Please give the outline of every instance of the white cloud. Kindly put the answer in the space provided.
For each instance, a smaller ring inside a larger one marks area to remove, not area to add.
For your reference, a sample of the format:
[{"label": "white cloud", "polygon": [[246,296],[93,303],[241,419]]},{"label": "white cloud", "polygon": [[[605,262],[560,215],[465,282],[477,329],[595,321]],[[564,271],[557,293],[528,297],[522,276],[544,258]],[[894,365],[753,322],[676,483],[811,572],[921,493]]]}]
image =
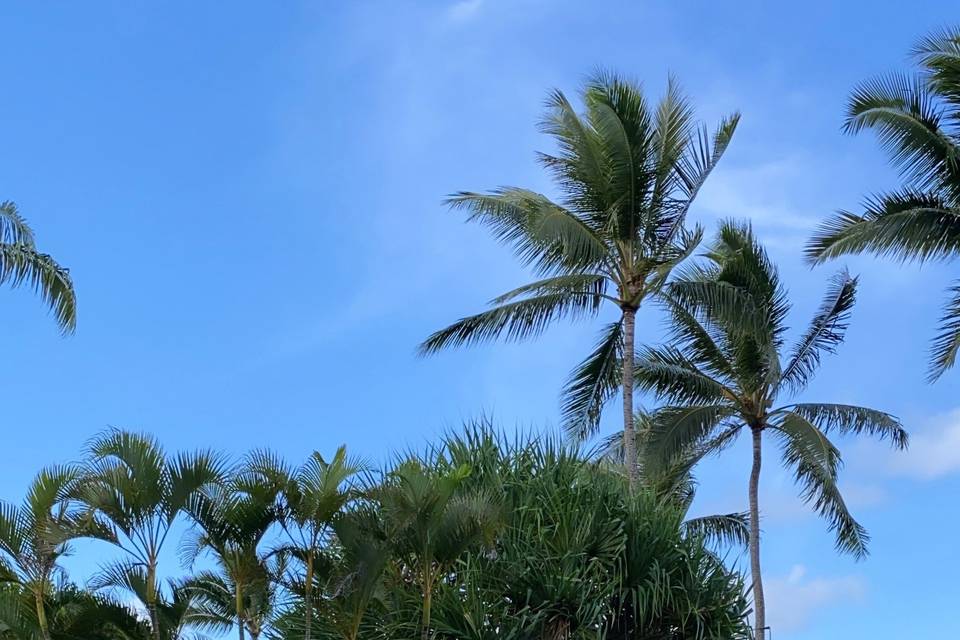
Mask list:
[{"label": "white cloud", "polygon": [[451,23],[462,23],[471,19],[477,15],[480,9],[483,4],[484,0],[460,0],[448,8],[446,12],[447,21]]},{"label": "white cloud", "polygon": [[927,480],[938,478],[960,470],[960,408],[934,419],[929,428],[912,434],[908,452],[892,453],[889,464],[892,473]]},{"label": "white cloud", "polygon": [[793,632],[805,627],[814,613],[825,608],[843,606],[862,601],[866,593],[866,585],[859,576],[808,577],[805,565],[798,564],[792,567],[787,575],[765,581],[765,592],[768,624],[776,635]]}]

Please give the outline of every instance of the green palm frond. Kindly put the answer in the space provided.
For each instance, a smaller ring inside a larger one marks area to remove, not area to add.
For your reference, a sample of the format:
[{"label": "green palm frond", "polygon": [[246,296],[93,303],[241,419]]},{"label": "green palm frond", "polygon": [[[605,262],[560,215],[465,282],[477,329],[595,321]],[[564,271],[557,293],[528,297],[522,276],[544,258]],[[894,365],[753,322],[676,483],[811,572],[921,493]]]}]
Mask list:
[{"label": "green palm frond", "polygon": [[794,348],[788,363],[781,373],[780,381],[795,393],[803,389],[816,369],[819,365],[822,352],[834,353],[838,345],[842,343],[856,297],[857,280],[845,270],[834,276],[822,304],[807,330]]},{"label": "green palm frond", "polygon": [[635,361],[635,382],[638,389],[655,392],[658,396],[673,404],[711,404],[734,398],[735,394],[721,382],[702,371],[677,348],[668,346],[659,348],[645,347],[640,350]]},{"label": "green palm frond", "polygon": [[652,418],[652,423],[647,446],[651,456],[665,460],[673,456],[676,452],[688,449],[707,440],[715,428],[735,413],[735,409],[728,404],[678,406],[666,406],[656,411]]},{"label": "green palm frond", "polygon": [[68,270],[57,263],[51,256],[38,252],[29,245],[0,243],[0,284],[7,283],[14,287],[26,285],[33,289],[50,309],[62,331],[67,334],[72,333],[76,326],[76,299],[72,281]]},{"label": "green palm frond", "polygon": [[930,382],[936,381],[946,370],[954,366],[958,350],[960,350],[960,283],[956,283],[950,287],[947,301],[944,305],[936,335],[930,349],[930,363],[927,377]]},{"label": "green palm frond", "polygon": [[585,360],[576,368],[567,381],[561,394],[562,400],[561,413],[565,431],[572,437],[583,440],[595,432],[598,427],[602,409],[608,400],[614,396],[621,385],[620,371],[623,345],[622,340],[623,322],[615,322],[608,325],[602,332],[595,348]]},{"label": "green palm frond", "polygon": [[781,435],[783,464],[794,469],[796,481],[801,491],[801,498],[807,503],[812,505],[815,511],[829,522],[829,528],[836,536],[836,546],[839,551],[852,554],[857,559],[866,557],[869,534],[851,515],[836,484],[837,470],[840,460],[836,449],[818,429],[797,413],[792,413],[784,417],[772,432]]},{"label": "green palm frond", "polygon": [[562,268],[577,270],[602,265],[607,255],[607,248],[593,229],[569,211],[540,194],[519,188],[502,188],[486,194],[460,192],[449,197],[444,204],[453,209],[470,211],[468,221],[476,221],[490,228],[497,239],[512,248],[523,263],[534,266],[542,274]]},{"label": "green palm frond", "polygon": [[960,251],[960,211],[939,194],[905,189],[866,200],[862,216],[842,211],[833,218],[822,223],[808,243],[805,252],[806,260],[815,264],[846,254],[869,253],[898,260],[923,262],[952,257]]},{"label": "green palm frond", "polygon": [[836,431],[841,434],[871,435],[883,440],[889,440],[896,449],[906,449],[908,442],[908,435],[897,418],[886,413],[868,408],[850,405],[825,403],[798,403],[785,407],[783,411],[795,414],[810,422],[825,433]]},{"label": "green palm frond", "polygon": [[933,91],[944,98],[947,102],[953,105],[960,105],[960,31],[955,27],[934,31],[920,41],[913,51],[913,55],[925,69],[926,79]]},{"label": "green palm frond", "polygon": [[849,103],[844,128],[847,133],[857,133],[866,127],[876,131],[882,146],[889,154],[906,179],[918,189],[924,190],[955,182],[960,176],[960,146],[942,128],[944,114],[937,101],[936,94],[930,91],[924,77],[895,74],[869,81],[856,88]]},{"label": "green palm frond", "polygon": [[726,547],[746,547],[749,537],[748,513],[731,513],[729,514],[715,515],[699,517],[686,520],[683,524],[684,534],[690,536],[698,536],[715,545]]},{"label": "green palm frond", "polygon": [[545,331],[553,321],[564,318],[573,319],[596,316],[604,299],[596,293],[579,293],[554,293],[535,296],[497,306],[485,312],[462,319],[446,328],[431,335],[419,348],[420,354],[430,354],[450,347],[474,344],[502,337],[509,341],[522,341],[539,335]]},{"label": "green palm frond", "polygon": [[35,245],[33,232],[29,224],[19,211],[15,203],[11,201],[0,202],[0,244],[8,244],[21,245],[32,249]]}]

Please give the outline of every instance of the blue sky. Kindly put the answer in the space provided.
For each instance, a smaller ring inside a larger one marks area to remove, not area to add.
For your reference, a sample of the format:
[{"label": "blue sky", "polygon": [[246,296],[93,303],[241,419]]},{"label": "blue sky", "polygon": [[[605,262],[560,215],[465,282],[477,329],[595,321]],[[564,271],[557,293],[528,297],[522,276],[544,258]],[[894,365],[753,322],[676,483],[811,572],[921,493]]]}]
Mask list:
[{"label": "blue sky", "polygon": [[[763,475],[764,557],[769,616],[777,640],[944,637],[959,630],[943,613],[953,607],[959,552],[949,532],[960,523],[960,408],[955,371],[933,386],[924,383],[926,349],[953,266],[904,267],[863,257],[811,270],[800,262],[801,245],[820,219],[898,181],[871,136],[845,137],[839,131],[846,94],[861,79],[906,66],[906,51],[926,31],[959,20],[943,2],[826,3],[673,3],[464,0],[457,2],[364,2],[204,3],[4,3],[0,9],[0,76],[3,80],[0,198],[15,200],[35,227],[40,245],[72,270],[79,296],[79,331],[63,340],[37,300],[25,291],[1,290],[4,361],[0,374],[5,425],[0,497],[16,500],[40,465],[77,458],[87,438],[108,425],[148,430],[172,449],[211,446],[237,454],[266,445],[294,460],[347,443],[354,452],[377,460],[485,412],[506,428],[553,429],[558,419],[557,390],[589,345],[598,324],[558,327],[536,343],[473,349],[420,361],[413,352],[421,338],[527,278],[506,250],[439,204],[448,192],[510,184],[552,191],[533,154],[550,143],[535,130],[547,90],[558,87],[572,95],[590,70],[601,65],[642,81],[650,94],[660,94],[669,71],[677,76],[707,122],[739,108],[744,120],[692,216],[710,229],[722,217],[748,217],[779,262],[794,303],[794,326],[802,326],[814,311],[828,277],[844,263],[861,276],[860,296],[847,343],[803,397],[871,405],[899,415],[913,434],[913,451],[896,457],[880,446],[844,441],[847,500],[873,535],[872,556],[863,563],[835,555],[827,528],[798,502],[789,474],[778,468],[772,447]],[[697,511],[740,510],[746,505],[747,451],[737,447],[701,468]],[[640,313],[642,339],[658,341],[663,320],[651,309]],[[82,581],[92,562],[75,558],[69,568]],[[614,429],[617,411],[610,411],[604,429]]]}]

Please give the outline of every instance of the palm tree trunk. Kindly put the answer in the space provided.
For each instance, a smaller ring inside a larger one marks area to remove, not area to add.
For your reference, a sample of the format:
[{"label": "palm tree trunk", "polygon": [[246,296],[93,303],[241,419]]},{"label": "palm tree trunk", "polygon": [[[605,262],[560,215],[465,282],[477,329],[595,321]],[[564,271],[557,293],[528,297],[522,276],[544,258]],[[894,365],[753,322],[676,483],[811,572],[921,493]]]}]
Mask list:
[{"label": "palm tree trunk", "polygon": [[50,634],[44,604],[44,600],[43,585],[41,584],[34,590],[38,622],[43,640],[50,640]]},{"label": "palm tree trunk", "polygon": [[638,480],[638,475],[636,445],[636,436],[634,428],[633,394],[634,384],[635,321],[636,309],[632,307],[623,307],[622,312],[624,328],[624,343],[622,373],[623,413],[624,422],[623,435],[624,464],[626,465],[629,482],[631,490],[635,488]]},{"label": "palm tree trunk", "polygon": [[[431,607],[432,605],[432,582],[431,569],[429,563],[425,563],[423,586],[424,584],[422,621],[422,631],[421,636],[422,640],[429,640],[430,636]],[[427,557],[427,554],[423,554]]]},{"label": "palm tree trunk", "polygon": [[157,598],[158,596],[156,582],[156,561],[152,560],[147,568],[147,596],[148,600],[147,605],[153,635],[155,640],[161,640],[161,635],[160,624],[157,606]]},{"label": "palm tree trunk", "polygon": [[763,640],[766,626],[765,621],[765,605],[760,564],[760,537],[758,491],[761,467],[761,441],[762,427],[751,427],[753,458],[749,489],[750,529],[749,548],[753,586],[753,592],[755,615],[755,640]]},{"label": "palm tree trunk", "polygon": [[311,549],[307,555],[305,582],[305,640],[311,640],[311,633],[313,606],[312,598],[313,562],[313,554]]},{"label": "palm tree trunk", "polygon": [[239,640],[245,640],[245,632],[243,610],[242,589],[240,584],[235,584],[235,605],[238,621]]}]

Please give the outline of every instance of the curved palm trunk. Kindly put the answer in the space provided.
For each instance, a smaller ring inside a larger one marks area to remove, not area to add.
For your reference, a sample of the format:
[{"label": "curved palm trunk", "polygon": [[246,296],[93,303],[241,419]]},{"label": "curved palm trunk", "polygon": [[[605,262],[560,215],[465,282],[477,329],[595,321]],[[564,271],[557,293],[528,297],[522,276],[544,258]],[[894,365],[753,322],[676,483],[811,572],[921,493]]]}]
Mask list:
[{"label": "curved palm trunk", "polygon": [[749,487],[749,505],[750,515],[749,548],[753,586],[753,593],[755,612],[755,639],[763,640],[766,626],[765,621],[765,605],[760,564],[760,534],[759,519],[758,490],[761,467],[761,441],[762,427],[751,427],[753,459]]},{"label": "curved palm trunk", "polygon": [[624,330],[624,343],[622,373],[623,413],[624,422],[623,435],[624,464],[626,465],[631,490],[635,488],[638,480],[636,441],[634,426],[633,398],[634,378],[635,325],[636,309],[631,307],[624,307],[622,311]]}]

